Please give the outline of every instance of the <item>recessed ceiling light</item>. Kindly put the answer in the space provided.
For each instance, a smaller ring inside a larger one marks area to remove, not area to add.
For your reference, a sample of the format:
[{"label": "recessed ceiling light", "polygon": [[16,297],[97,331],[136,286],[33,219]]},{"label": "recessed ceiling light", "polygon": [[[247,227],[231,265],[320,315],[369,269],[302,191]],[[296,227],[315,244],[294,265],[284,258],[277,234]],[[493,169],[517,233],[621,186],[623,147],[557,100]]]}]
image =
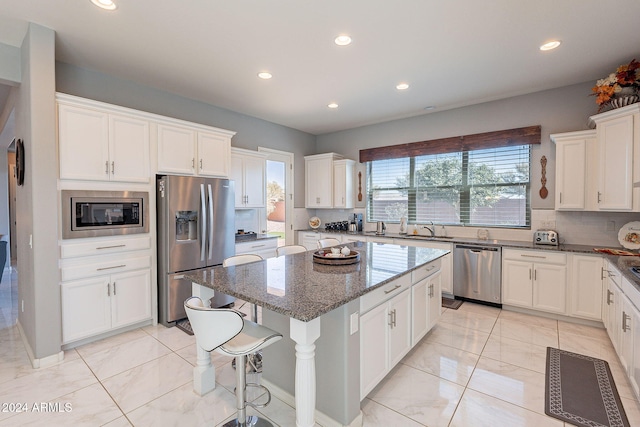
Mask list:
[{"label": "recessed ceiling light", "polygon": [[260,72],[257,74],[259,78],[267,80],[267,79],[271,79],[273,77],[271,73],[266,71],[262,71],[264,72]]},{"label": "recessed ceiling light", "polygon": [[539,48],[541,51],[545,51],[552,50],[560,46],[561,42],[556,40],[555,40],[548,42],[540,46]]},{"label": "recessed ceiling light", "polygon": [[435,106],[428,106],[424,107],[424,110],[432,110],[436,108]]},{"label": "recessed ceiling light", "polygon": [[409,88],[409,85],[406,83],[401,83],[396,86],[396,89],[401,90],[405,90]]},{"label": "recessed ceiling light", "polygon": [[92,3],[96,6],[106,10],[115,10],[117,7],[115,3],[111,0],[91,0]]},{"label": "recessed ceiling light", "polygon": [[339,105],[336,103],[331,103],[326,106],[329,108],[334,109],[338,108]]},{"label": "recessed ceiling light", "polygon": [[346,35],[340,35],[334,39],[335,44],[339,45],[340,46],[345,46],[351,44],[352,40],[350,36]]}]

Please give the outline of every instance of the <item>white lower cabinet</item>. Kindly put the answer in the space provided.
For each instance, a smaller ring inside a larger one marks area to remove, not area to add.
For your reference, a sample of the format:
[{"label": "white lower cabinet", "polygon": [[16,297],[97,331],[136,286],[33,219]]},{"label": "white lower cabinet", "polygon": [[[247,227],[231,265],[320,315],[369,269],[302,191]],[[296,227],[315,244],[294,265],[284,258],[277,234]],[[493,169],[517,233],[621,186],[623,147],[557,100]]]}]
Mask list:
[{"label": "white lower cabinet", "polygon": [[503,304],[518,306],[559,314],[566,314],[567,267],[565,254],[547,251],[532,251],[503,249],[502,276],[502,289],[503,293],[502,300]]},{"label": "white lower cabinet", "polygon": [[151,290],[150,269],[134,271],[88,278],[61,283],[63,344],[102,333],[107,331],[139,322],[151,318]]},{"label": "white lower cabinet", "polygon": [[[298,244],[305,246],[307,250],[314,250],[318,249],[317,243],[320,239],[331,238],[337,239],[341,243],[345,242],[345,238],[348,236],[338,233],[332,233],[312,232],[300,231],[298,234]],[[354,240],[349,240],[349,244]]]},{"label": "white lower cabinet", "polygon": [[388,301],[375,307],[360,317],[361,365],[361,399],[366,396],[408,352],[411,347],[411,290],[406,289]]},{"label": "white lower cabinet", "polygon": [[363,400],[373,389],[428,332],[440,318],[441,308],[440,270],[441,264],[440,259],[423,266],[365,295],[360,298],[360,321],[359,325],[360,335],[360,396]]},{"label": "white lower cabinet", "polygon": [[601,256],[597,255],[585,255],[569,254],[571,269],[569,284],[569,293],[568,316],[577,317],[598,321],[602,321],[602,301],[603,279],[603,260]]},{"label": "white lower cabinet", "polygon": [[259,255],[265,259],[275,257],[278,240],[277,238],[270,238],[268,239],[260,239],[244,242],[236,243],[235,247],[236,255],[245,254],[255,254]]},{"label": "white lower cabinet", "polygon": [[614,265],[606,260],[605,267],[606,274],[603,297],[603,320],[608,334],[634,392],[637,398],[640,398],[640,311],[638,307],[640,303],[640,295],[636,287],[623,277]]},{"label": "white lower cabinet", "polygon": [[74,239],[61,241],[60,250],[62,330],[63,344],[67,344],[99,335],[106,332],[152,319],[151,264],[151,239],[147,234],[126,237]]}]

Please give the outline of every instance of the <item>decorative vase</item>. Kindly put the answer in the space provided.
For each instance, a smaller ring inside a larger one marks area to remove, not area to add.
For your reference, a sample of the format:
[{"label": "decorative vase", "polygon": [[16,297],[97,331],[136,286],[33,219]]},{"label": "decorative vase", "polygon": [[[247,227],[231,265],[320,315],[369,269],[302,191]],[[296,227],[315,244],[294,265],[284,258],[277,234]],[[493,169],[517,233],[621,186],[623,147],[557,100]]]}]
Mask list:
[{"label": "decorative vase", "polygon": [[638,93],[636,88],[631,86],[622,87],[620,91],[615,94],[610,101],[610,106],[614,109],[620,108],[634,103],[638,102],[639,98]]}]

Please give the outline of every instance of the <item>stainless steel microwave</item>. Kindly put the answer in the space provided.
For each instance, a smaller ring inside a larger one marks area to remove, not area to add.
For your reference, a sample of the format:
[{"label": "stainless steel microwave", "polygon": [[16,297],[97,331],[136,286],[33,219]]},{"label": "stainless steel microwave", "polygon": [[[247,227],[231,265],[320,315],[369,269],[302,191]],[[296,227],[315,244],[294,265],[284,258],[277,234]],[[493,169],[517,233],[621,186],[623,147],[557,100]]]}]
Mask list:
[{"label": "stainless steel microwave", "polygon": [[145,233],[149,232],[148,219],[149,215],[148,192],[114,191],[94,191],[62,190],[62,238],[67,239]]}]

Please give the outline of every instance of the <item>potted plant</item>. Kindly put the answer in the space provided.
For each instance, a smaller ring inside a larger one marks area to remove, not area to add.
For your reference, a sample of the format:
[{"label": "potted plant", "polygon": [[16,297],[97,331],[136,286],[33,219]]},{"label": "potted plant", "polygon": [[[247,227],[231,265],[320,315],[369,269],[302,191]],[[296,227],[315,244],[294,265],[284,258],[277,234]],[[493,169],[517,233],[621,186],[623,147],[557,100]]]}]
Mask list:
[{"label": "potted plant", "polygon": [[596,96],[596,102],[599,106],[598,113],[607,106],[611,106],[613,108],[617,108],[637,102],[639,98],[638,93],[640,86],[640,63],[634,59],[628,64],[619,66],[616,71],[605,78],[598,80],[592,90],[594,93],[592,95]]}]

